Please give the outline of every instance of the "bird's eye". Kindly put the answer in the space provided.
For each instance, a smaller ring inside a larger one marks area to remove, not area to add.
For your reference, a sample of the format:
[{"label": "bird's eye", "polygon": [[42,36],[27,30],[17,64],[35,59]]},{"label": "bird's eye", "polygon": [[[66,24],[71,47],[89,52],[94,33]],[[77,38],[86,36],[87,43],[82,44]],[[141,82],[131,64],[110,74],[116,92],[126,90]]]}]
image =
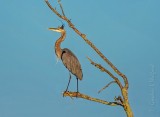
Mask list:
[{"label": "bird's eye", "polygon": [[63,51],[62,54],[67,52],[65,51]]}]

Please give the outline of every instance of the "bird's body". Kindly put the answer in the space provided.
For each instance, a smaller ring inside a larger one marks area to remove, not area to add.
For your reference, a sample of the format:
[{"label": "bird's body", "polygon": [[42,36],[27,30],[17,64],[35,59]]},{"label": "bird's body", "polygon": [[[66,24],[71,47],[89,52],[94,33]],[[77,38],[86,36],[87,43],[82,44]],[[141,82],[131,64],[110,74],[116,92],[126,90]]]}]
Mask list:
[{"label": "bird's body", "polygon": [[[77,80],[77,93],[78,91],[78,80],[82,80],[83,75],[80,63],[76,56],[74,55],[72,51],[66,48],[62,49],[61,48],[60,46],[61,44],[64,40],[66,36],[66,32],[63,28],[63,24],[61,27],[55,28],[48,28],[53,31],[59,32],[61,33],[61,37],[56,41],[55,46],[55,52],[59,60],[60,59],[61,59],[64,65],[69,71],[70,72],[74,75],[76,76]],[[71,78],[71,74],[69,80],[67,87],[66,91],[67,91],[70,83]]]},{"label": "bird's body", "polygon": [[72,51],[66,48],[65,48],[61,50],[63,51],[62,52],[61,59],[66,68],[74,75],[80,80],[82,80],[83,75],[82,72],[81,66],[77,58],[72,52]]}]

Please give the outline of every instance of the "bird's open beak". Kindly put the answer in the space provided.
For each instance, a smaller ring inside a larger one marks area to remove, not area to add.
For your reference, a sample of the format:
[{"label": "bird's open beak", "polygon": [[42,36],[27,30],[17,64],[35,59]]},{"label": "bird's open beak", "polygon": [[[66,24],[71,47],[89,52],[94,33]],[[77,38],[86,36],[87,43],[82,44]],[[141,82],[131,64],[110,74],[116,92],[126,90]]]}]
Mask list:
[{"label": "bird's open beak", "polygon": [[54,28],[49,28],[49,30],[56,31],[58,29]]}]

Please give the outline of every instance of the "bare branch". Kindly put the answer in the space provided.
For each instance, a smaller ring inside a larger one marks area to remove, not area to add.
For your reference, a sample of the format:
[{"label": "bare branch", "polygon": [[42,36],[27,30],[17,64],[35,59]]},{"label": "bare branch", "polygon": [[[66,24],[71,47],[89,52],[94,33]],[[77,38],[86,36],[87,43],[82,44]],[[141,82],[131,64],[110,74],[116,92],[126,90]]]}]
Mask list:
[{"label": "bare branch", "polygon": [[84,94],[75,92],[65,92],[64,91],[63,96],[67,96],[72,97],[81,98],[92,101],[100,103],[107,105],[114,106],[119,106],[117,105],[122,106],[122,104],[117,102],[108,102],[100,99],[94,98]]},{"label": "bare branch", "polygon": [[58,2],[60,6],[63,16],[65,16],[65,15],[61,2],[61,0],[58,0]]},{"label": "bare branch", "polygon": [[88,58],[92,65],[93,65],[98,68],[103,72],[106,72],[110,77],[114,79],[114,80],[118,85],[120,88],[121,90],[123,87],[118,78],[117,78],[109,71],[99,64],[98,64],[94,62],[89,58]]},{"label": "bare branch", "polygon": [[97,92],[99,93],[108,87],[113,83],[117,83],[114,81],[112,81],[109,83],[104,87],[100,90]]}]

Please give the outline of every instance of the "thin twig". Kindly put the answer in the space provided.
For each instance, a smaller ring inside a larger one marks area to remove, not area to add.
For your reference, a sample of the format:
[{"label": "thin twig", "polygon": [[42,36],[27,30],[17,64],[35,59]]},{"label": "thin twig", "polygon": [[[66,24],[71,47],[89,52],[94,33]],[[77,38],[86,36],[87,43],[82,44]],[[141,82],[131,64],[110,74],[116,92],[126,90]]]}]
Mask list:
[{"label": "thin twig", "polygon": [[45,1],[48,6],[56,15],[62,19],[64,19],[62,15],[57,12],[56,9],[54,9],[48,1],[49,0],[45,0]]},{"label": "thin twig", "polygon": [[61,0],[58,0],[58,2],[60,6],[63,16],[65,16],[65,15],[61,2]]},{"label": "thin twig", "polygon": [[92,101],[100,103],[107,105],[114,106],[119,106],[117,105],[122,106],[122,104],[117,102],[110,102],[99,99],[91,97],[87,95],[81,93],[73,92],[64,92],[63,96],[67,96],[72,97],[81,98]]},{"label": "thin twig", "polygon": [[100,90],[97,92],[99,93],[108,87],[113,83],[117,83],[114,81],[112,81],[109,83],[104,87]]}]

